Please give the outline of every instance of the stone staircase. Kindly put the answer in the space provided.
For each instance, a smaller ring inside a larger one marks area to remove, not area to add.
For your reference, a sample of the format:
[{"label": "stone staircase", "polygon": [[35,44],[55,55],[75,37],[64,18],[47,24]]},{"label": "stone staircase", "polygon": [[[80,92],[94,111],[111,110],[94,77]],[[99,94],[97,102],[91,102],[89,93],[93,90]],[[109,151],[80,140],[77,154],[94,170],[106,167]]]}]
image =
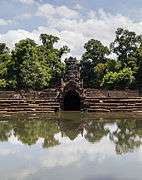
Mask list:
[{"label": "stone staircase", "polygon": [[142,111],[142,99],[141,97],[127,98],[99,98],[91,97],[87,97],[85,100],[84,105],[86,108],[88,112],[120,112],[118,111],[125,112],[133,112]]},{"label": "stone staircase", "polygon": [[5,113],[9,112],[13,113],[16,112],[30,112],[28,113],[32,112],[41,113],[46,112],[44,113],[48,112],[52,112],[59,111],[60,107],[60,105],[57,99],[55,98],[51,98],[53,99],[39,100],[30,100],[18,99],[20,100],[12,99],[0,99],[0,113]]},{"label": "stone staircase", "polygon": [[[26,93],[21,93],[23,94],[12,92],[0,92],[0,113],[32,113],[39,113],[56,112],[61,110],[61,103],[59,97],[58,99],[59,92],[54,89],[50,89],[45,91],[40,92]],[[122,91],[107,91],[95,90],[91,89],[93,90],[86,90],[86,97],[83,104],[82,110],[85,110],[89,112],[138,112],[142,112],[142,97],[140,97],[136,91],[128,91],[130,92]]]}]

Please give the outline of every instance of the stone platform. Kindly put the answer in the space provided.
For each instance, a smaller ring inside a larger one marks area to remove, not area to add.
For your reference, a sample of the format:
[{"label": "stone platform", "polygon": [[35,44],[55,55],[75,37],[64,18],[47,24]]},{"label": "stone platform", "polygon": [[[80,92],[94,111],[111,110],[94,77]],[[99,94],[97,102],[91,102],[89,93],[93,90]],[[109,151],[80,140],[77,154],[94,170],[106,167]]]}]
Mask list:
[{"label": "stone platform", "polygon": [[33,91],[33,90],[25,92],[23,89],[18,92],[10,91],[0,91],[0,113],[15,113],[19,112],[30,113],[38,113],[55,112],[63,110],[68,111],[76,111],[99,112],[115,112],[119,111],[126,112],[135,112],[142,111],[142,98],[139,90],[132,90],[128,89],[124,90],[115,90],[111,91],[107,90],[91,89],[85,89],[83,85],[83,81],[80,76],[80,65],[76,58],[71,57],[65,60],[65,72],[63,78],[61,81],[60,87],[53,88],[49,88],[42,91]]},{"label": "stone platform", "polygon": [[[55,112],[59,111],[64,110],[64,100],[62,96],[60,96],[60,92],[56,89],[46,89],[48,90],[40,91],[41,92],[34,91],[26,93],[27,92],[22,91],[22,92],[0,91],[0,113],[40,113]],[[77,108],[81,111],[94,112],[138,112],[142,111],[142,97],[139,96],[139,92],[135,90],[134,91],[130,90],[124,91],[104,91],[93,89],[85,89],[84,92],[84,96],[82,97],[80,106],[80,107]]]}]

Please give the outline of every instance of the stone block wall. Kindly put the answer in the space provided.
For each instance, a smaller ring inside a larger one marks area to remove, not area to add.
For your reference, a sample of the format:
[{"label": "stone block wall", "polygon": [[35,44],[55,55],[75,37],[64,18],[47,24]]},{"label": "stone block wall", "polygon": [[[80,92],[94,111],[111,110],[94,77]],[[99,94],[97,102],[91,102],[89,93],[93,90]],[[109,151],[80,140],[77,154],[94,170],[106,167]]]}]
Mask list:
[{"label": "stone block wall", "polygon": [[139,97],[139,90],[129,90],[131,89],[123,90],[105,90],[91,89],[87,89],[85,90],[86,96],[86,97],[90,97],[103,98],[126,98],[135,97]]}]

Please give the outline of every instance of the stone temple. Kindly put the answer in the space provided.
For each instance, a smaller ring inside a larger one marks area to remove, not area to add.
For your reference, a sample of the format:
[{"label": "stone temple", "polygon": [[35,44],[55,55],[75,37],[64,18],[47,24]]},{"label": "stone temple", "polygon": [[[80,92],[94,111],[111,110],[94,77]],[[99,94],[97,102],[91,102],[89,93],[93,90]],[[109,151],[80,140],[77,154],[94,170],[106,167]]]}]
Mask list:
[{"label": "stone temple", "polygon": [[70,57],[70,58],[65,60],[66,68],[65,67],[65,72],[63,80],[61,84],[61,109],[66,110],[80,110],[82,108],[83,104],[83,89],[82,85],[80,81],[80,66],[76,58],[74,58]]},{"label": "stone temple", "polygon": [[98,112],[117,112],[121,111],[126,112],[133,112],[142,111],[142,98],[139,90],[115,90],[109,91],[111,90],[91,89],[87,88],[87,89],[83,88],[83,82],[80,78],[80,67],[79,63],[76,58],[70,57],[65,60],[65,71],[64,76],[59,87],[54,88],[50,88],[40,91],[26,91],[22,90],[17,92],[15,91],[0,91],[0,114],[7,113],[15,113],[19,112],[24,113],[42,113],[62,111],[77,111]]}]

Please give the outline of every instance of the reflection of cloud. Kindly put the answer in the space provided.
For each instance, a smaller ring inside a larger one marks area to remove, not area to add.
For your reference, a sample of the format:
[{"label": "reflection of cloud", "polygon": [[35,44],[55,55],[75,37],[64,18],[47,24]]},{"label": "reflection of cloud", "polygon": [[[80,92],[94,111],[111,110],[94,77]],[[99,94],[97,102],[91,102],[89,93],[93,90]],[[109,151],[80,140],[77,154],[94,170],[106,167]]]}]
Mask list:
[{"label": "reflection of cloud", "polygon": [[12,180],[22,180],[29,179],[29,177],[36,173],[36,170],[32,168],[28,168],[30,169],[27,168],[25,169],[19,169],[16,171],[9,173],[11,174],[8,173],[6,177],[8,177],[5,179]]},{"label": "reflection of cloud", "polygon": [[0,151],[0,156],[7,156],[11,154],[15,154],[16,152],[17,151],[9,148],[1,148]]},{"label": "reflection of cloud", "polygon": [[20,172],[15,173],[15,175],[13,176],[18,177],[16,179],[18,180],[20,180],[18,179],[23,180],[27,178],[36,173],[36,170],[35,170],[31,168],[29,169],[25,169],[18,171]]},{"label": "reflection of cloud", "polygon": [[139,157],[138,160],[142,162],[142,146],[141,144],[139,151],[141,153],[138,153]]},{"label": "reflection of cloud", "polygon": [[44,138],[39,138],[37,142],[36,143],[36,144],[41,145],[44,143]]},{"label": "reflection of cloud", "polygon": [[21,141],[19,141],[17,137],[16,138],[13,134],[9,137],[8,141],[12,144],[14,144],[23,145]]},{"label": "reflection of cloud", "polygon": [[57,139],[60,143],[60,145],[48,150],[48,152],[47,156],[45,155],[40,158],[40,161],[43,166],[49,168],[49,167],[62,166],[66,166],[70,164],[79,162],[84,156],[85,153],[85,157],[90,161],[95,161],[99,163],[100,163],[106,158],[111,156],[114,152],[114,145],[106,138],[108,137],[103,138],[99,143],[93,144],[90,143],[86,140],[80,135],[78,135],[74,141],[69,140],[66,136],[62,138],[60,133],[59,133],[55,135],[56,141]]},{"label": "reflection of cloud", "polygon": [[[94,144],[89,143],[85,138],[79,135],[72,141],[67,137],[62,137],[61,133],[56,133],[54,138],[59,141],[60,145],[48,148],[49,149],[43,149],[41,146],[43,139],[41,138],[37,141],[36,145],[28,147],[29,146],[21,146],[5,142],[2,145],[0,142],[0,172],[1,176],[4,175],[5,179],[23,180],[28,179],[54,179],[55,175],[57,180],[59,174],[61,179],[82,179],[86,180],[90,179],[100,179],[104,177],[109,178],[113,177],[114,180],[116,176],[117,177],[124,180],[128,174],[124,172],[129,172],[129,177],[139,174],[138,172],[141,166],[142,160],[142,147],[138,150],[133,153],[129,153],[125,155],[118,156],[115,152],[115,148],[113,143],[111,143],[108,137],[104,137],[101,141]],[[107,127],[115,130],[114,126],[110,126],[108,123]],[[15,142],[14,136],[10,139],[14,141]],[[134,172],[130,170],[134,168]],[[8,168],[8,174],[6,172]],[[123,178],[120,178],[121,174]],[[84,134],[86,133],[84,130]],[[11,154],[11,156],[7,156]],[[72,176],[68,175],[72,174]]]},{"label": "reflection of cloud", "polygon": [[116,123],[112,124],[106,124],[104,127],[104,128],[110,130],[108,131],[112,133],[115,132],[118,128],[118,127]]},{"label": "reflection of cloud", "polygon": [[[16,136],[14,136],[13,132],[12,135],[9,137],[8,142],[12,144],[19,145],[25,145],[19,140],[18,139]],[[36,143],[35,145],[38,145],[36,144],[41,145],[44,143],[44,138],[39,138]]]}]

